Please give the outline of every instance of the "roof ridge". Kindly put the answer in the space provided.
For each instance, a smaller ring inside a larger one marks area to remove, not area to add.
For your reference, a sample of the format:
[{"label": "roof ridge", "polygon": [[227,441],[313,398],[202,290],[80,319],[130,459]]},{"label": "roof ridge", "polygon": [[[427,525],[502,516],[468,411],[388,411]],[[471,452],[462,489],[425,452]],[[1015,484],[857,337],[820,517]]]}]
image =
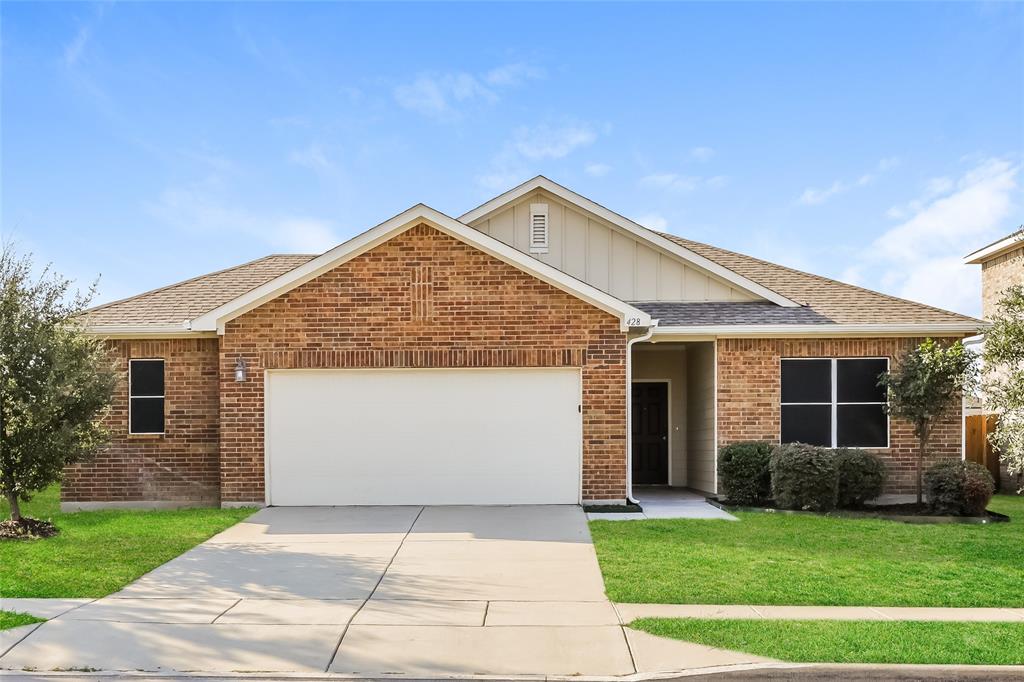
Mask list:
[{"label": "roof ridge", "polygon": [[[304,256],[308,254],[269,254],[240,264],[202,274],[177,282],[159,287],[113,301],[95,306],[82,311],[81,315],[85,315],[146,296],[168,290],[210,277],[222,274],[277,257],[294,256]],[[316,256],[310,254],[311,258]]]},{"label": "roof ridge", "polygon": [[696,244],[737,256],[748,259],[777,268],[801,275],[811,277],[824,282],[835,284],[880,296],[887,299],[917,306],[945,314],[955,315],[963,319],[981,323],[981,320],[959,313],[916,301],[895,296],[813,273],[804,271],[724,248],[675,235],[644,228],[670,239],[676,239]]}]

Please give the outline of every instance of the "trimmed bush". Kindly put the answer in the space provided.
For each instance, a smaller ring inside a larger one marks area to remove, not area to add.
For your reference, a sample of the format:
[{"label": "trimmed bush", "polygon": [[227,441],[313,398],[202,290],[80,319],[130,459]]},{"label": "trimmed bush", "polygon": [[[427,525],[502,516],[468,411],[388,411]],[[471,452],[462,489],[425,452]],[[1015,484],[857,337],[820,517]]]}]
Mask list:
[{"label": "trimmed bush", "polygon": [[838,490],[837,505],[841,508],[862,508],[866,501],[876,498],[881,494],[885,478],[885,466],[878,456],[864,450],[849,448],[840,448],[833,451],[838,471]]},{"label": "trimmed bush", "polygon": [[730,503],[740,505],[753,505],[770,499],[771,493],[769,461],[774,444],[768,442],[753,441],[734,443],[721,448],[719,454],[719,474],[721,486],[726,500]]},{"label": "trimmed bush", "polygon": [[931,466],[924,474],[925,495],[933,511],[943,514],[970,516],[978,516],[983,515],[995,489],[993,478],[986,468],[975,462],[952,460],[938,462]]},{"label": "trimmed bush", "polygon": [[817,511],[829,511],[835,508],[838,495],[838,470],[834,453],[830,450],[801,443],[792,443],[777,446],[770,457],[771,489],[777,506],[786,509]]}]

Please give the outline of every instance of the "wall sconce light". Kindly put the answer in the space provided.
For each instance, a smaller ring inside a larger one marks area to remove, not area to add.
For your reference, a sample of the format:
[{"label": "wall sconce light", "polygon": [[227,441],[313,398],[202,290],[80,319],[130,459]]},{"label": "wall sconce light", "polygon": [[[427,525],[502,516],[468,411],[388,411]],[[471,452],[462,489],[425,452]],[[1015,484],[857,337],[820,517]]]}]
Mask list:
[{"label": "wall sconce light", "polygon": [[247,368],[245,360],[240,357],[237,361],[234,371],[235,381],[238,382],[244,382],[247,377]]}]

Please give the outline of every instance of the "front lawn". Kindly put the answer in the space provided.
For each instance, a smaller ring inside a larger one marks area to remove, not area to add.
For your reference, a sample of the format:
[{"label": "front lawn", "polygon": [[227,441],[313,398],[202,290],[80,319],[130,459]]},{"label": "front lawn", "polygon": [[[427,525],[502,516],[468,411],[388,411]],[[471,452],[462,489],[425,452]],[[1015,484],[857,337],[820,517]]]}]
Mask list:
[{"label": "front lawn", "polygon": [[594,521],[590,525],[607,592],[612,601],[640,603],[993,607],[1024,607],[1024,497],[1002,495],[994,497],[989,509],[1011,516],[1011,522],[987,525],[913,525],[900,522],[757,513],[737,513],[739,522],[702,520]]},{"label": "front lawn", "polygon": [[28,614],[5,611],[0,610],[0,630],[4,630],[39,622],[45,620]]},{"label": "front lawn", "polygon": [[794,662],[908,664],[961,664],[1014,665],[1024,664],[1024,623],[967,622],[858,621],[716,620],[712,619],[639,619],[630,626],[657,635]]},{"label": "front lawn", "polygon": [[[100,597],[109,594],[251,514],[253,509],[201,509],[162,511],[141,511],[119,510],[81,512],[64,514],[59,511],[59,487],[53,486],[22,506],[23,515],[52,520],[60,530],[59,536],[41,540],[0,540],[0,595],[7,597]],[[0,517],[5,518],[10,514],[6,501],[0,501]]]}]

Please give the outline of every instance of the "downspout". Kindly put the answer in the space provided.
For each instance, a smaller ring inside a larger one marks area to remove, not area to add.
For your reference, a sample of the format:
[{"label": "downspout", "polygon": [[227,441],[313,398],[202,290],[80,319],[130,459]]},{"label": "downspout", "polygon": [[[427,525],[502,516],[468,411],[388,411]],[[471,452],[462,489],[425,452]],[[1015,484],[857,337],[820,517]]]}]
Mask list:
[{"label": "downspout", "polygon": [[633,498],[632,491],[632,400],[631,396],[632,382],[632,347],[635,343],[650,340],[659,321],[654,319],[644,334],[640,336],[627,341],[626,356],[626,388],[627,392],[626,417],[627,436],[626,443],[626,502],[633,504],[640,504]]}]

